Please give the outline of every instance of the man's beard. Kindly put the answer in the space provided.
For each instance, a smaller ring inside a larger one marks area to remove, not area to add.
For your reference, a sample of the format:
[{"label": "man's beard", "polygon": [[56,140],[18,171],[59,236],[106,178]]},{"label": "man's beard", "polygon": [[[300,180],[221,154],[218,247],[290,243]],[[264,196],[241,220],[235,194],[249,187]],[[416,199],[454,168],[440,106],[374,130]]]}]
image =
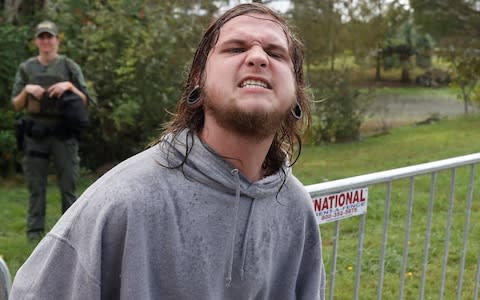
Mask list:
[{"label": "man's beard", "polygon": [[205,95],[204,104],[205,113],[210,113],[219,125],[224,128],[246,137],[252,137],[261,140],[273,136],[277,131],[281,129],[282,124],[288,116],[287,117],[288,112],[278,111],[264,112],[266,111],[258,111],[246,112],[239,109],[234,103],[234,101],[228,101],[224,106],[214,105],[207,95]]}]

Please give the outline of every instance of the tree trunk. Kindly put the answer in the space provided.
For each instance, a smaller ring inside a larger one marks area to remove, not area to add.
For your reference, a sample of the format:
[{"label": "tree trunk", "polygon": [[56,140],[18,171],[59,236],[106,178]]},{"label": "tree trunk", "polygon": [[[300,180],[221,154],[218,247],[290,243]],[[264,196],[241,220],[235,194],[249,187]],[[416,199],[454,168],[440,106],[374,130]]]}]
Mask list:
[{"label": "tree trunk", "polygon": [[330,70],[333,71],[335,70],[335,56],[336,58],[335,51],[335,40],[334,33],[335,29],[334,12],[334,2],[333,0],[329,0],[328,3],[328,19],[329,23],[328,28],[329,49],[330,63]]},{"label": "tree trunk", "polygon": [[375,81],[381,81],[381,50],[377,50],[376,61],[376,66]]},{"label": "tree trunk", "polygon": [[4,5],[4,18],[6,23],[9,24],[13,23],[13,22],[17,17],[19,8],[22,3],[22,0],[5,0]]},{"label": "tree trunk", "polygon": [[335,70],[335,61],[336,57],[335,52],[332,48],[330,58],[331,64],[330,68],[332,72],[333,71]]},{"label": "tree trunk", "polygon": [[305,72],[306,74],[305,78],[306,78],[308,83],[309,83],[310,86],[312,83],[310,76],[310,68],[309,55],[305,55],[305,65],[306,67]]},{"label": "tree trunk", "polygon": [[407,55],[400,55],[400,64],[402,69],[401,74],[401,82],[408,83],[410,82],[410,63],[409,58],[411,58]]},{"label": "tree trunk", "polygon": [[466,92],[466,88],[465,85],[460,85],[461,93],[462,91],[462,96],[464,103],[464,109],[465,115],[468,115],[469,113],[469,107],[470,99],[469,94],[470,93]]},{"label": "tree trunk", "polygon": [[407,83],[411,82],[410,81],[410,76],[409,69],[407,68],[402,68],[401,77],[401,81]]}]

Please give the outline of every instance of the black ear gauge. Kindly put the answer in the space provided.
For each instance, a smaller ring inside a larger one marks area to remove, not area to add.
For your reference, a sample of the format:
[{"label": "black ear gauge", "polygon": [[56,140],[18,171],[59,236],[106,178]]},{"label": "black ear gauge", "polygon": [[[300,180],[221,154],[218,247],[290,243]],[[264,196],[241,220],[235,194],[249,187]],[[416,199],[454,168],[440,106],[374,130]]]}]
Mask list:
[{"label": "black ear gauge", "polygon": [[188,106],[193,106],[200,102],[201,89],[199,85],[196,85],[190,93],[187,98],[186,102]]},{"label": "black ear gauge", "polygon": [[300,106],[297,101],[297,103],[292,107],[291,112],[293,116],[296,120],[300,120],[302,118],[303,114],[303,112]]}]

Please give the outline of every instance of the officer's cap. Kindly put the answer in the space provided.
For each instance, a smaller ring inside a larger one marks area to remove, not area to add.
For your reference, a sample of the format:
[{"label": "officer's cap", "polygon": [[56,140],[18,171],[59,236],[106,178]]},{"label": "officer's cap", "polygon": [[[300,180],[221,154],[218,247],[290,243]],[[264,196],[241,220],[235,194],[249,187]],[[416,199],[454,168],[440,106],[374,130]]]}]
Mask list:
[{"label": "officer's cap", "polygon": [[54,23],[50,21],[43,21],[36,26],[35,35],[36,39],[40,34],[44,33],[48,33],[54,36],[57,36],[58,34],[58,29],[55,23]]}]

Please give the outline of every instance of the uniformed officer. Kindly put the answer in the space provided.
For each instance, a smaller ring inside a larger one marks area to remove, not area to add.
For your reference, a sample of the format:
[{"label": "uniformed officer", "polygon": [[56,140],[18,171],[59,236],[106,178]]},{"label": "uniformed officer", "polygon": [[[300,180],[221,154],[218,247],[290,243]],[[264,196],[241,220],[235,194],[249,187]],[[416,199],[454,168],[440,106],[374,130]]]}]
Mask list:
[{"label": "uniformed officer", "polygon": [[28,185],[30,196],[29,201],[27,225],[27,237],[34,242],[43,236],[45,224],[46,192],[49,162],[53,161],[56,170],[62,203],[62,212],[65,212],[76,199],[76,183],[79,173],[78,140],[77,132],[66,126],[66,116],[63,112],[65,105],[63,97],[67,96],[76,98],[82,104],[74,106],[81,110],[94,101],[89,95],[81,69],[74,61],[63,55],[58,54],[59,38],[57,25],[50,21],[43,21],[37,25],[35,32],[35,44],[38,49],[38,56],[33,57],[20,64],[16,73],[12,96],[13,105],[16,111],[26,110],[26,117],[23,123],[24,135],[24,146],[23,169]]}]

